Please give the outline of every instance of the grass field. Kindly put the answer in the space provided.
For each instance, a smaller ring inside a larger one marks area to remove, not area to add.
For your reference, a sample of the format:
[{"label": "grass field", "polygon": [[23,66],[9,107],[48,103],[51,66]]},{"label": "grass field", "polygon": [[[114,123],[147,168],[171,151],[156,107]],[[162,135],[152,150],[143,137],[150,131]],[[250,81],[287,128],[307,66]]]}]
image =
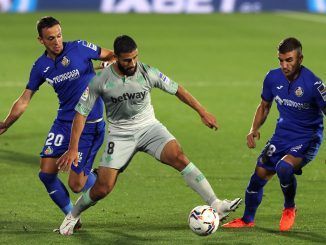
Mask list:
[{"label": "grass field", "polygon": [[[220,198],[244,197],[244,191],[255,164],[256,157],[273,132],[277,115],[275,105],[261,132],[261,138],[255,150],[246,148],[245,137],[250,127],[253,114],[259,102],[262,80],[269,69],[277,67],[276,47],[279,41],[288,36],[296,36],[303,42],[304,64],[325,80],[325,33],[326,16],[295,13],[269,14],[199,15],[108,15],[91,13],[38,13],[21,15],[0,14],[0,120],[5,117],[13,101],[19,96],[28,80],[30,68],[43,49],[36,39],[35,23],[38,18],[51,14],[62,21],[64,40],[84,39],[111,49],[113,40],[118,34],[130,34],[138,42],[140,58],[143,62],[157,67],[176,81],[182,84],[216,116],[221,128],[216,132],[210,130],[203,125],[197,115],[175,98],[160,91],[153,91],[152,99],[157,116],[180,141],[186,154],[204,173]],[[0,244],[217,244],[301,244],[326,243],[325,204],[326,149],[324,144],[315,160],[305,167],[303,176],[298,177],[297,207],[298,211],[296,223],[292,231],[284,234],[277,230],[283,203],[283,197],[276,177],[266,186],[262,205],[256,214],[256,228],[238,231],[221,229],[209,237],[198,237],[188,229],[187,219],[188,213],[194,206],[203,204],[202,200],[186,186],[179,173],[142,153],[138,154],[125,172],[121,176],[113,193],[83,214],[84,228],[72,237],[63,237],[51,232],[63,221],[63,216],[50,199],[38,178],[39,160],[38,154],[56,114],[57,100],[51,87],[45,84],[35,96],[26,112],[0,139]],[[237,212],[232,214],[231,218],[241,216],[245,206],[241,206]],[[79,195],[71,194],[74,201]],[[65,183],[68,175],[62,174]]]}]

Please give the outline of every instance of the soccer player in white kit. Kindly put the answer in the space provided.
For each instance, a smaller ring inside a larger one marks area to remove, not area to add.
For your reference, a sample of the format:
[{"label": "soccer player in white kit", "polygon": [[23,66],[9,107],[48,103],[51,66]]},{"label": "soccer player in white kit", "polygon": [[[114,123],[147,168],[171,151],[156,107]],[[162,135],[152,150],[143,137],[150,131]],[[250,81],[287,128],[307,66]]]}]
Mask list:
[{"label": "soccer player in white kit", "polygon": [[84,92],[75,108],[77,112],[74,119],[69,149],[57,162],[60,167],[66,167],[66,165],[78,163],[78,144],[79,138],[85,124],[85,119],[99,96],[102,98],[105,104],[108,123],[108,142],[99,167],[96,183],[78,199],[71,213],[68,214],[60,227],[60,234],[65,235],[73,235],[73,228],[83,211],[108,195],[114,188],[118,175],[126,168],[133,157],[139,151],[146,152],[161,162],[171,166],[179,171],[189,186],[201,196],[206,203],[217,210],[220,219],[224,219],[230,212],[235,210],[241,202],[241,198],[237,198],[232,201],[218,199],[206,178],[201,172],[186,156],[175,138],[155,117],[150,95],[152,88],[157,88],[176,96],[183,102],[198,112],[204,124],[213,130],[218,128],[215,117],[210,113],[187,91],[180,85],[170,79],[157,69],[138,61],[138,52],[136,43],[131,37],[124,35],[116,38],[114,44],[114,50],[117,62],[105,68],[93,78],[88,87]]}]

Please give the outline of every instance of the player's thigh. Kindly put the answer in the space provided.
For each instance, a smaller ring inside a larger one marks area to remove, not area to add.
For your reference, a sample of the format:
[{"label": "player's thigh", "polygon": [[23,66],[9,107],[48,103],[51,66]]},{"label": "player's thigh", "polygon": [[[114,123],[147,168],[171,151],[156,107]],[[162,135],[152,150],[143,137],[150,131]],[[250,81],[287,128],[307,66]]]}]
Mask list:
[{"label": "player's thigh", "polygon": [[97,122],[99,123],[86,124],[82,133],[79,141],[78,152],[78,166],[72,165],[71,166],[72,171],[76,173],[72,178],[78,178],[76,179],[82,181],[86,178],[82,175],[88,176],[92,168],[94,161],[96,155],[104,140],[105,134],[105,122]]},{"label": "player's thigh", "polygon": [[136,149],[136,143],[133,134],[127,134],[129,135],[122,134],[118,132],[110,132],[107,137],[108,138],[105,149],[102,155],[100,162],[100,166],[103,167],[115,169],[119,170],[121,172],[127,167],[137,150]]},{"label": "player's thigh", "polygon": [[165,126],[158,122],[144,128],[144,132],[140,132],[142,133],[137,136],[138,144],[138,149],[151,155],[157,159],[158,160],[164,162],[161,158],[163,150],[167,144],[173,141],[174,141],[169,149],[169,150],[174,149],[175,153],[180,152],[182,151],[180,146],[176,141],[175,137],[171,134]]},{"label": "player's thigh", "polygon": [[40,171],[44,173],[49,173],[49,174],[53,173],[57,173],[58,171],[58,167],[56,163],[56,162],[58,158],[41,158],[40,163]]}]

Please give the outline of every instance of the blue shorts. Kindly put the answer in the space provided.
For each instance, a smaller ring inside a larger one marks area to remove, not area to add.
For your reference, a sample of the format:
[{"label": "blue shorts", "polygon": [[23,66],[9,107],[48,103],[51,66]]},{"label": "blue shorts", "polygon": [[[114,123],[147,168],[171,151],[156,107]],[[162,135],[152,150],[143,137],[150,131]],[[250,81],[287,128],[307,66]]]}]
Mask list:
[{"label": "blue shorts", "polygon": [[299,174],[303,173],[301,169],[303,167],[308,163],[314,159],[320,147],[322,141],[322,137],[317,136],[312,139],[308,140],[295,141],[289,142],[282,140],[271,138],[273,139],[269,140],[257,160],[257,165],[271,171],[275,171],[276,166],[279,161],[286,155],[293,155],[291,156],[302,158],[303,160],[301,164],[301,168],[295,173]]},{"label": "blue shorts", "polygon": [[[73,165],[71,167],[72,170],[78,174],[82,172],[86,175],[88,175],[92,168],[93,163],[97,152],[101,146],[104,140],[105,132],[105,123],[102,119],[102,121],[95,123],[86,123],[79,142],[79,147],[78,151],[79,156],[78,165],[77,167]],[[54,123],[49,132],[45,143],[42,151],[40,154],[41,158],[56,158],[60,157],[63,153],[67,151],[69,145],[72,122],[63,121],[59,120],[55,120]]]}]

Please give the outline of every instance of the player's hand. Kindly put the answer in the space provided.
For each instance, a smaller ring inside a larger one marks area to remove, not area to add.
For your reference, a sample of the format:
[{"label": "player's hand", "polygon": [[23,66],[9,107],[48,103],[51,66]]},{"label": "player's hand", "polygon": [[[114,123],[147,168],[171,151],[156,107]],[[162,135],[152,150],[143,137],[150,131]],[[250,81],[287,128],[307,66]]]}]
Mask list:
[{"label": "player's hand", "polygon": [[56,163],[58,167],[58,169],[62,171],[62,172],[66,172],[70,170],[71,164],[74,164],[74,166],[78,166],[78,151],[74,150],[68,150],[58,159]]},{"label": "player's hand", "polygon": [[260,139],[260,132],[257,130],[251,130],[247,136],[247,146],[250,148],[254,148],[256,147],[256,143],[255,141]]},{"label": "player's hand", "polygon": [[208,127],[212,129],[217,130],[219,127],[216,121],[216,119],[214,115],[208,112],[204,112],[201,116],[201,119],[204,124]]},{"label": "player's hand", "polygon": [[8,128],[7,127],[5,123],[4,122],[0,122],[0,135],[7,131]]}]

